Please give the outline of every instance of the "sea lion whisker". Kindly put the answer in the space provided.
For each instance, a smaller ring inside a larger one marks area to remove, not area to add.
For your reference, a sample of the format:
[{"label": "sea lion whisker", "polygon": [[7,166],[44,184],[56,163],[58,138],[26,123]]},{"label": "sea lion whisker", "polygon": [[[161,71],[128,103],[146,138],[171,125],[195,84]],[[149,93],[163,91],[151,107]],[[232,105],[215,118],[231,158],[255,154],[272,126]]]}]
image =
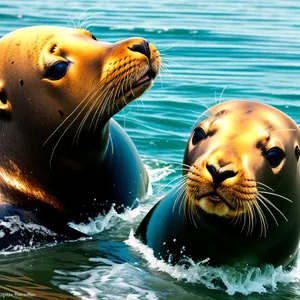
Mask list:
[{"label": "sea lion whisker", "polygon": [[[90,122],[89,129],[90,131],[92,127],[96,117],[97,117],[97,121],[98,121],[102,114],[106,109],[107,105],[109,101],[108,93],[111,92],[110,89],[115,82],[110,82],[106,87],[102,94],[99,96],[95,102],[95,105],[98,105],[98,106],[93,116],[91,121]],[[98,122],[95,122],[94,128],[94,132],[95,132]],[[108,111],[108,114],[110,114],[110,111]],[[98,117],[96,116],[99,115]],[[102,101],[99,101],[100,100]],[[98,104],[99,102],[99,105]]]},{"label": "sea lion whisker", "polygon": [[246,203],[248,207],[248,226],[247,235],[251,236],[251,235],[253,231],[253,225],[254,227],[253,222],[254,222],[253,213],[253,208],[251,204],[247,201]]},{"label": "sea lion whisker", "polygon": [[171,75],[172,77],[172,74],[169,69],[165,64],[163,61],[161,65],[162,75],[166,74],[167,75]]},{"label": "sea lion whisker", "polygon": [[188,198],[187,196],[181,204],[183,204],[183,211],[184,217],[187,221],[188,220],[187,211],[188,209],[187,208],[189,204],[188,205],[189,200],[189,196]]},{"label": "sea lion whisker", "polygon": [[161,68],[161,74],[162,78],[164,75],[166,77],[170,75],[171,76],[173,76],[171,72],[170,71],[166,66],[162,65]]},{"label": "sea lion whisker", "polygon": [[74,123],[77,119],[81,113],[82,111],[72,120],[72,121],[66,128],[58,139],[56,143],[53,148],[50,158],[49,164],[50,170],[52,166],[52,161],[55,151],[61,140],[69,129]]},{"label": "sea lion whisker", "polygon": [[[106,86],[103,92],[102,90],[101,93],[99,96],[98,95],[96,100],[94,100],[94,97],[97,95],[95,94],[88,100],[87,104],[84,108],[91,102],[92,104],[91,106],[85,114],[85,115],[82,119],[78,127],[73,139],[72,145],[74,145],[76,139],[76,143],[77,145],[79,141],[79,137],[82,129],[86,121],[90,114],[93,110],[99,100],[100,98],[101,100],[101,95],[106,92],[104,91],[107,90],[108,90],[111,84],[111,83]],[[90,131],[90,128],[89,129]]]},{"label": "sea lion whisker", "polygon": [[252,234],[253,234],[254,229],[257,223],[257,219],[260,219],[260,216],[259,215],[257,216],[255,208],[255,204],[253,203],[256,203],[252,201],[251,200],[250,205],[252,209],[253,215],[253,226],[251,235]]},{"label": "sea lion whisker", "polygon": [[249,207],[247,206],[247,202],[243,201],[242,204],[244,210],[244,214],[242,215],[243,217],[243,224],[241,229],[241,233],[242,233],[246,226],[248,214],[250,213],[248,211]]},{"label": "sea lion whisker", "polygon": [[[113,97],[113,90],[108,96],[108,98],[113,99],[111,98],[115,99],[120,97],[120,92],[122,87],[122,91],[123,95],[121,97],[121,101],[124,101],[125,105],[129,104],[125,101],[123,87],[124,78],[120,77],[119,79],[118,77],[115,83],[116,85],[115,91],[115,95]],[[99,112],[97,118],[94,129],[96,128],[101,116],[104,111],[104,106]],[[114,103],[118,108],[118,103],[116,102],[115,104],[113,101],[109,101],[108,103],[110,112],[113,108]]]},{"label": "sea lion whisker", "polygon": [[[232,219],[230,222],[230,223],[234,223],[231,225],[235,226],[238,221],[239,217],[239,216],[237,213]],[[239,205],[237,201],[236,203],[236,211],[240,210],[239,209]]]},{"label": "sea lion whisker", "polygon": [[288,202],[292,203],[294,202],[290,199],[279,194],[266,191],[260,191],[261,194],[266,194],[278,197],[288,201]]},{"label": "sea lion whisker", "polygon": [[[207,113],[205,112],[210,112],[208,105],[207,106],[204,102],[197,98],[196,101],[198,103],[202,106],[206,108],[206,109],[202,115],[200,115],[200,116],[197,120],[201,118],[203,114]],[[196,115],[198,112],[195,112]]]},{"label": "sea lion whisker", "polygon": [[261,182],[259,182],[257,181],[256,183],[265,187],[272,191],[274,191],[274,189],[273,189],[267,185]]},{"label": "sea lion whisker", "polygon": [[177,167],[173,170],[178,171],[182,171],[189,172],[189,168],[181,168]]},{"label": "sea lion whisker", "polygon": [[297,130],[292,128],[289,128],[285,129],[280,129],[272,131],[271,130],[271,134],[278,132],[287,131],[295,131]]},{"label": "sea lion whisker", "polygon": [[266,202],[265,204],[267,203],[271,206],[282,215],[283,218],[288,222],[288,221],[287,217],[283,214],[281,210],[276,207],[271,201],[264,196],[260,193],[258,194],[260,198]]},{"label": "sea lion whisker", "polygon": [[[79,137],[83,127],[88,117],[99,100],[100,98],[101,100],[101,96],[106,93],[114,82],[109,82],[101,92],[99,96],[97,96],[97,100],[95,102],[94,97],[95,97],[97,93],[93,93],[95,94],[88,100],[86,104],[83,108],[83,111],[87,106],[88,104],[92,102],[92,104],[88,111],[87,112],[84,117],[81,121],[80,125],[78,127],[73,139],[72,145],[74,145],[75,139],[77,145],[79,141]],[[82,110],[81,112],[78,114],[81,114]]]},{"label": "sea lion whisker", "polygon": [[84,102],[87,98],[86,96],[76,107],[66,118],[50,135],[43,144],[42,146],[44,147],[46,144],[52,137],[66,122],[76,111]]},{"label": "sea lion whisker", "polygon": [[256,201],[254,201],[253,204],[254,204],[254,208],[256,208],[256,210],[257,210],[260,222],[261,230],[260,237],[264,236],[265,238],[266,236],[266,232],[268,224],[267,226],[266,224],[267,222],[264,213],[259,205],[260,204]]},{"label": "sea lion whisker", "polygon": [[[106,110],[107,106],[109,107],[108,112],[110,115],[111,113],[111,109],[109,105],[111,102],[111,106],[114,105],[113,101],[111,101],[111,99],[115,99],[117,97],[117,93],[113,98],[113,92],[114,92],[113,88],[110,92],[111,85],[107,87],[106,92],[99,106],[95,112],[90,124],[90,129],[96,117],[96,121],[95,123],[93,132],[95,133],[97,126],[102,115]],[[118,88],[118,83],[119,83],[121,79],[119,78],[115,78],[115,79],[111,84],[117,85]],[[116,102],[116,104],[118,108],[118,104]]]},{"label": "sea lion whisker", "polygon": [[179,192],[178,193],[175,199],[172,210],[174,213],[175,209],[175,208],[177,204],[177,203],[181,197],[184,193],[186,188],[184,179],[183,181],[181,181],[178,185],[177,183],[176,190],[177,188]]},{"label": "sea lion whisker", "polygon": [[[219,103],[223,102],[222,101],[222,97],[224,93],[229,86],[228,85],[224,87],[219,97]],[[223,111],[226,112],[226,109]]]},{"label": "sea lion whisker", "polygon": [[[196,205],[193,204],[193,213],[192,211],[193,215],[196,215],[196,217],[199,221],[200,219],[200,217],[198,213],[198,209],[197,209]],[[197,229],[197,222],[195,222],[195,226]]]},{"label": "sea lion whisker", "polygon": [[193,211],[195,208],[195,206],[194,206],[192,201],[189,198],[189,197],[185,198],[190,200],[188,200],[188,215],[190,222],[192,222],[197,229],[197,224],[194,218],[194,215]]},{"label": "sea lion whisker", "polygon": [[[234,227],[239,221],[240,224],[241,220],[241,215],[243,214],[236,214],[233,218],[231,222],[231,224],[232,222]],[[238,213],[241,207],[242,207],[243,212],[244,210],[244,206],[242,202],[243,201],[241,201],[238,199],[236,199],[236,210]]]},{"label": "sea lion whisker", "polygon": [[186,191],[186,189],[183,194],[183,196],[179,206],[178,212],[180,213],[183,208],[184,210],[184,205],[186,204],[184,204],[187,200],[187,196],[188,198]]},{"label": "sea lion whisker", "polygon": [[253,201],[253,208],[256,212],[257,211],[259,221],[260,225],[260,238],[262,235],[263,227],[262,222],[262,218],[260,214],[259,207],[257,207],[257,201]]},{"label": "sea lion whisker", "polygon": [[83,23],[84,25],[85,19],[82,23],[81,20],[83,17],[85,13],[86,15],[86,12],[91,8],[88,8],[84,10],[79,17],[77,21],[77,28],[83,28],[82,25]]},{"label": "sea lion whisker", "polygon": [[203,115],[207,116],[209,119],[213,117],[212,115],[210,116],[206,113],[210,112],[207,110],[205,111],[199,116],[191,127],[192,128],[193,128],[197,125],[199,120],[203,117]]},{"label": "sea lion whisker", "polygon": [[256,215],[254,207],[252,203],[254,202],[250,202],[248,201],[251,211],[251,228],[250,237],[253,233],[256,222]]},{"label": "sea lion whisker", "polygon": [[[110,92],[108,91],[105,96],[106,100],[106,104],[107,108],[105,108],[105,110],[109,109],[108,110],[109,115],[111,115],[113,110],[114,104],[113,98],[114,99],[116,100],[118,97],[118,90],[119,90],[122,79],[122,77],[117,77],[114,83],[114,87],[112,88]],[[96,125],[97,127],[98,122],[104,111],[104,106],[103,108],[102,106],[101,111],[98,115],[96,123],[95,127]]]},{"label": "sea lion whisker", "polygon": [[161,52],[164,52],[165,51],[173,48],[178,45],[178,42],[176,42],[176,43],[163,49],[158,50]]},{"label": "sea lion whisker", "polygon": [[[77,129],[73,138],[72,145],[73,147],[75,144],[78,145],[79,139],[79,137],[84,125],[90,114],[96,105],[97,102],[96,101],[92,101],[92,99],[91,99],[88,101],[93,103],[92,104],[91,106],[85,114],[80,123]],[[75,142],[76,140],[76,144]]]},{"label": "sea lion whisker", "polygon": [[[95,122],[93,131],[95,134],[95,131],[97,127],[99,121],[104,112],[108,110],[109,111],[111,110],[106,108],[110,105],[109,104],[111,99],[111,94],[108,94],[109,90],[108,90],[106,95],[105,95],[104,99],[101,100],[98,107],[94,113],[94,114],[90,123],[90,127],[91,129],[93,122],[94,124]],[[118,104],[117,105],[117,109],[119,109]]]},{"label": "sea lion whisker", "polygon": [[105,110],[108,110],[109,115],[111,115],[113,111],[114,106],[116,101],[119,97],[119,92],[122,80],[122,78],[120,77],[118,78],[117,78],[114,84],[114,89],[113,87],[109,93],[108,91],[105,97],[106,99],[106,107],[104,110],[104,105],[101,109],[98,114],[94,128],[94,132],[95,131],[98,123]]},{"label": "sea lion whisker", "polygon": [[256,197],[261,204],[262,202],[262,206],[263,204],[264,206],[268,211],[274,220],[277,226],[279,226],[279,224],[275,216],[270,209],[264,202],[264,199],[262,199],[261,200],[260,195],[256,195]]},{"label": "sea lion whisker", "polygon": [[[179,181],[182,182],[180,181],[184,181],[186,180],[186,176],[188,175],[181,175],[177,176],[177,177],[173,179],[165,185],[160,189],[159,190],[155,195],[157,196],[159,194],[166,188],[169,186],[175,181],[179,179],[181,180]],[[181,179],[179,178],[183,178]]]},{"label": "sea lion whisker", "polygon": [[[261,200],[261,204],[262,202],[265,206],[267,202],[267,204],[268,204],[281,214],[284,219],[288,222],[288,220],[284,214],[283,214],[281,210],[276,207],[269,199],[262,195],[260,194],[262,193],[258,193],[257,195],[259,198],[257,199]],[[278,223],[276,219],[276,223],[278,226]],[[266,203],[263,202],[265,201]]]},{"label": "sea lion whisker", "polygon": [[[95,112],[94,113],[89,125],[88,131],[90,131],[92,127],[94,120],[97,114],[98,110],[106,108],[108,100],[107,95],[109,91],[109,90],[113,84],[112,82],[108,84],[102,94],[100,94],[94,102],[90,109],[89,114],[98,104],[98,106]],[[95,124],[94,129],[94,133],[97,126]],[[109,116],[109,111],[108,114]]]},{"label": "sea lion whisker", "polygon": [[176,66],[182,66],[181,64],[177,63],[175,62],[177,61],[174,61],[168,58],[163,54],[161,55],[160,53],[160,57],[163,62],[165,65]]},{"label": "sea lion whisker", "polygon": [[172,60],[168,58],[165,58],[167,57],[163,54],[162,56],[160,53],[160,58],[161,58],[164,64],[164,65],[171,66],[182,67],[182,65],[178,63],[177,62]]},{"label": "sea lion whisker", "polygon": [[[85,23],[96,16],[100,14],[102,14],[102,12],[98,12],[96,13],[95,13],[89,16],[81,23],[80,22],[80,27],[78,28],[83,28]],[[85,28],[85,30],[88,30],[89,27],[93,25],[92,24],[88,24]]]},{"label": "sea lion whisker", "polygon": [[76,28],[76,26],[74,21],[69,13],[67,13],[68,17],[72,23],[74,28]]},{"label": "sea lion whisker", "polygon": [[[51,170],[52,163],[52,160],[56,149],[59,144],[59,143],[63,137],[69,129],[74,123],[77,119],[88,104],[89,104],[91,100],[90,98],[81,110],[77,115],[66,128],[61,135],[57,141],[53,149],[50,157],[50,161],[49,166]],[[76,132],[75,135],[77,132],[76,130]]]},{"label": "sea lion whisker", "polygon": [[[131,79],[129,75],[130,74],[126,75],[126,76],[123,81],[122,87],[122,91],[124,95],[124,88],[123,90],[124,85],[129,86],[130,88],[130,92],[131,92],[133,97],[135,97],[135,95],[133,91],[132,81],[129,79]],[[125,100],[124,98],[125,104],[127,104]]]},{"label": "sea lion whisker", "polygon": [[158,74],[160,81],[160,86],[162,90],[163,88],[162,75],[160,72],[159,75]]},{"label": "sea lion whisker", "polygon": [[171,160],[170,162],[168,159],[168,163],[173,164],[177,164],[178,165],[187,167],[188,169],[192,166],[181,162],[173,161]]},{"label": "sea lion whisker", "polygon": [[[102,82],[105,78],[104,79],[97,83],[93,89],[92,89],[90,93],[85,96],[85,97],[74,109],[62,122],[50,135],[43,144],[42,146],[44,147],[45,145],[59,129],[69,120],[85,101],[89,98],[91,94],[98,90],[99,87],[101,86]],[[77,114],[77,116],[75,119],[79,116]]]}]

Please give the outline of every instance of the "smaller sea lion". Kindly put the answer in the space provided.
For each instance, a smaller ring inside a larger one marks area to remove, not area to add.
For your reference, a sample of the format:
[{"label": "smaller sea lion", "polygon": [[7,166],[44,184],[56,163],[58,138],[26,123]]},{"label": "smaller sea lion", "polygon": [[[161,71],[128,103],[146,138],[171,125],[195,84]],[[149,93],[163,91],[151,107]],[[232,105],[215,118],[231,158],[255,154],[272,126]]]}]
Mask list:
[{"label": "smaller sea lion", "polygon": [[153,249],[155,257],[176,263],[188,256],[195,261],[201,261],[208,258],[211,265],[246,263],[255,266],[269,264],[286,267],[294,260],[298,249],[300,233],[300,174],[299,157],[300,131],[296,123],[284,113],[273,107],[262,103],[247,101],[229,101],[216,105],[207,111],[211,115],[198,125],[193,131],[188,141],[183,160],[183,183],[175,188],[148,213],[136,231],[136,236]]}]

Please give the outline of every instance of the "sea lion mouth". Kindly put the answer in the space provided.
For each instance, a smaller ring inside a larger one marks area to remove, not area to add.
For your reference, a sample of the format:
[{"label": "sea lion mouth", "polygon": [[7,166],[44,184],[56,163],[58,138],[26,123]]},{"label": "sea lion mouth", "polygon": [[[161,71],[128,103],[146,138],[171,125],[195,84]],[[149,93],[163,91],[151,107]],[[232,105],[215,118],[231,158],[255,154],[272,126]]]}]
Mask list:
[{"label": "sea lion mouth", "polygon": [[151,85],[153,81],[157,74],[151,69],[149,69],[145,74],[138,79],[136,83],[131,85],[124,89],[124,92],[121,92],[117,98],[118,100],[119,98],[118,102],[122,99],[126,98],[126,101],[123,106],[124,106],[135,99],[142,95]]},{"label": "sea lion mouth", "polygon": [[141,77],[133,87],[134,88],[136,88],[147,83],[152,81],[155,77],[155,75],[154,71],[150,69],[145,75]]},{"label": "sea lion mouth", "polygon": [[206,198],[208,200],[212,203],[217,204],[222,202],[226,204],[231,210],[235,210],[235,207],[227,200],[223,197],[216,191],[202,195],[199,198],[199,200]]}]

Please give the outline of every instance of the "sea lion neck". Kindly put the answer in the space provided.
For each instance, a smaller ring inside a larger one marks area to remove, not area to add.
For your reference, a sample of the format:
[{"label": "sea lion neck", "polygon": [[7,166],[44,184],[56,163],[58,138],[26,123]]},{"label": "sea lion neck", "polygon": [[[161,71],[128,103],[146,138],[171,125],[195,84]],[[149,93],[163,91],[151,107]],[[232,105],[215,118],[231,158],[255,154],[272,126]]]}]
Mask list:
[{"label": "sea lion neck", "polygon": [[102,165],[105,161],[109,151],[109,136],[110,132],[109,125],[110,121],[100,126],[99,125],[95,131],[94,129],[84,131],[78,138],[69,139],[67,136],[65,141],[61,141],[55,149],[54,148],[56,144],[52,143],[47,147],[47,154],[49,158],[49,167],[54,173],[57,167],[61,173],[62,169],[67,172],[93,169]]}]

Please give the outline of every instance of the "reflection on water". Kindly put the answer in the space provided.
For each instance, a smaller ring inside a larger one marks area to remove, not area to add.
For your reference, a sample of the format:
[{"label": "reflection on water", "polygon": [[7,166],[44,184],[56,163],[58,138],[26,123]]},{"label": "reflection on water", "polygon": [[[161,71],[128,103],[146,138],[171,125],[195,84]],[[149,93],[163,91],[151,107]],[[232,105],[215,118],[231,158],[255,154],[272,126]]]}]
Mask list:
[{"label": "reflection on water", "polygon": [[41,285],[37,283],[32,279],[26,276],[22,276],[15,274],[10,274],[4,275],[6,272],[1,270],[0,281],[0,298],[23,299],[43,299],[47,300],[64,299],[80,299],[70,295],[63,294],[59,292],[53,292],[51,287]]}]

